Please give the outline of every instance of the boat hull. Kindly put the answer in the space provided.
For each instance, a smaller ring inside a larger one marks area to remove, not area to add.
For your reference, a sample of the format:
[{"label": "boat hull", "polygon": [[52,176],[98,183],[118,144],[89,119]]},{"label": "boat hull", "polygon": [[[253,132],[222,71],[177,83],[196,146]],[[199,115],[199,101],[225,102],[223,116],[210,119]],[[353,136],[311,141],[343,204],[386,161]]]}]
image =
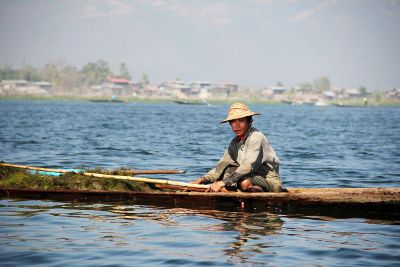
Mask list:
[{"label": "boat hull", "polygon": [[103,191],[50,190],[14,189],[0,188],[0,197],[14,198],[68,200],[90,202],[122,202],[143,205],[153,205],[165,207],[179,207],[197,209],[241,210],[250,211],[264,211],[277,212],[285,214],[296,214],[319,215],[338,217],[358,217],[400,220],[400,188],[308,188],[289,188],[288,192],[276,193],[243,193],[239,192],[225,193],[181,192],[167,192]]}]

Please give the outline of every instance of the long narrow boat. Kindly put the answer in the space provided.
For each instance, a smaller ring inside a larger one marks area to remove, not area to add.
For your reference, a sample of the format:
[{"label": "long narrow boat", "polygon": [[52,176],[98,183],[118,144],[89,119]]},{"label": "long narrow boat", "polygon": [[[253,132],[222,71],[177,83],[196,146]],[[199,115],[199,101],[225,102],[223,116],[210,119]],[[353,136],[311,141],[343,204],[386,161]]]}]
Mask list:
[{"label": "long narrow boat", "polygon": [[98,202],[111,201],[122,201],[128,203],[144,205],[153,205],[169,207],[180,207],[200,209],[213,209],[280,212],[288,214],[298,214],[327,215],[337,217],[358,217],[400,220],[400,188],[288,188],[288,192],[274,193],[258,193],[224,192],[214,193],[178,191],[166,192],[104,191],[62,190],[22,189],[0,188],[0,196],[10,198],[47,199],[81,201],[94,201]]},{"label": "long narrow boat", "polygon": [[[228,192],[208,193],[204,192],[209,186],[168,180],[120,175],[113,175],[88,172],[78,172],[82,177],[99,178],[139,182],[154,185],[152,190],[148,191],[113,191],[67,190],[45,189],[21,189],[0,187],[0,196],[12,198],[66,199],[76,201],[121,201],[141,204],[180,207],[186,207],[200,209],[236,209],[277,211],[291,213],[309,213],[318,214],[322,213],[337,214],[347,214],[347,216],[358,216],[365,217],[369,216],[388,217],[400,219],[400,188],[288,188],[286,192],[272,193],[256,193]],[[71,171],[27,166],[4,163],[0,163],[0,166],[29,170],[54,172],[71,175]],[[74,176],[79,174],[72,172]],[[163,190],[154,189],[158,187]]]}]

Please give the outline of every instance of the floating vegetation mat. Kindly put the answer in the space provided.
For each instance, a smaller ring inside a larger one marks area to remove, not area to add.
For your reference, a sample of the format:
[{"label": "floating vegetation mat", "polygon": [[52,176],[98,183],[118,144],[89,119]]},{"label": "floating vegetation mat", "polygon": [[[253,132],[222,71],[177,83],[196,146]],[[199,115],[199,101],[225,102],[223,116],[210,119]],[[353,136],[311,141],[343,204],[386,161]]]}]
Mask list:
[{"label": "floating vegetation mat", "polygon": [[[78,173],[71,172],[69,173],[52,175],[41,172],[26,170],[10,167],[0,166],[0,187],[5,188],[28,189],[37,189],[50,190],[54,189],[59,190],[81,190],[104,191],[138,191],[147,192],[154,191],[154,185],[134,181],[105,178],[101,178],[86,176],[78,172]],[[85,172],[98,173],[110,173],[99,169],[94,170],[85,170]],[[122,168],[119,172],[118,170],[113,171],[113,174],[120,175],[124,175],[124,171]]]}]

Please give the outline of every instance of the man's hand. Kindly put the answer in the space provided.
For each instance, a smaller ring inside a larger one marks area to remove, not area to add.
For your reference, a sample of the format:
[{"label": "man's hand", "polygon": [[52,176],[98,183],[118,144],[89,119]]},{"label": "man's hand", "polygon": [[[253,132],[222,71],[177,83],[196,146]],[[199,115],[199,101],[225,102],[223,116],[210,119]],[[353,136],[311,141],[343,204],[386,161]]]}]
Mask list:
[{"label": "man's hand", "polygon": [[208,189],[207,188],[206,192],[217,192],[221,191],[221,190],[225,185],[226,184],[222,181],[218,181],[213,183],[212,183]]}]

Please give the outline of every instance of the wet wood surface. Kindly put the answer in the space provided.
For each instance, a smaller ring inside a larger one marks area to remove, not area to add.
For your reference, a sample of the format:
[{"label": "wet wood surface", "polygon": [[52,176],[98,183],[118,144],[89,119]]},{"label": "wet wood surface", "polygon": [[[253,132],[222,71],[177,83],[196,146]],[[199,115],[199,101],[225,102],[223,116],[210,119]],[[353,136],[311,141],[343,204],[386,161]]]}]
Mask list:
[{"label": "wet wood surface", "polygon": [[182,202],[191,203],[195,205],[210,203],[239,203],[243,202],[254,203],[258,203],[258,206],[283,206],[288,205],[293,207],[310,206],[308,207],[331,206],[343,206],[385,208],[395,208],[400,210],[400,188],[287,188],[288,192],[272,193],[256,193],[226,192],[210,193],[185,191],[173,192],[156,192],[114,191],[92,191],[70,190],[56,190],[22,189],[0,188],[0,195],[11,197],[38,197],[42,198],[51,197],[58,197],[76,199],[119,200],[133,200],[142,199],[151,203],[170,201],[174,203]]}]

